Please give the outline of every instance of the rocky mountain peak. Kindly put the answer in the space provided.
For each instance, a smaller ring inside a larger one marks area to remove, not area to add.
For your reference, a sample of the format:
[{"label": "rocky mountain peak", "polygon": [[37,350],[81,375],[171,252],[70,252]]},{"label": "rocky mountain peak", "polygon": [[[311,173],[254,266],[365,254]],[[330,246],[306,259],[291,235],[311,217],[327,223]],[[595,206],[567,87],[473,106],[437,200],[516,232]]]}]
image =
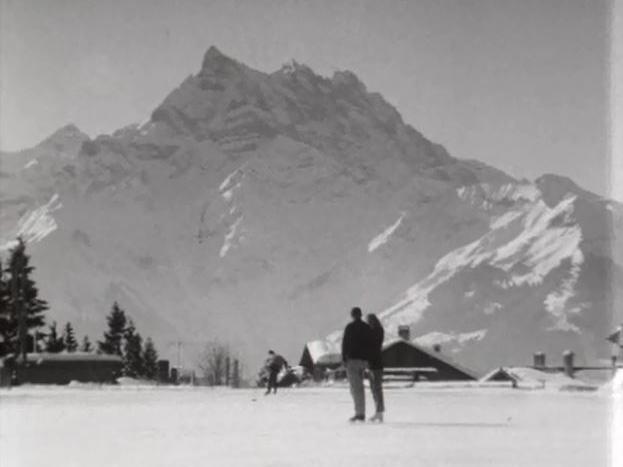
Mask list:
[{"label": "rocky mountain peak", "polygon": [[[257,71],[211,47],[205,52],[200,72],[187,78],[167,96],[148,122],[89,140],[74,124],[63,127],[36,148],[1,157],[0,215],[5,243],[21,235],[31,240],[42,295],[51,303],[50,319],[81,322],[85,333],[100,333],[104,313],[116,299],[162,344],[177,335],[192,340],[219,337],[234,344],[248,364],[257,364],[257,350],[272,342],[293,359],[305,343],[343,325],[343,312],[352,306],[353,297],[387,321],[388,327],[409,323],[414,336],[434,337],[463,361],[489,365],[516,364],[538,348],[554,356],[569,347],[586,359],[596,356],[611,322],[613,289],[623,283],[620,259],[611,259],[614,204],[594,203],[572,181],[549,174],[531,184],[518,182],[506,174],[479,162],[456,159],[403,121],[395,107],[366,88],[353,72],[341,71],[328,78],[293,60],[271,75]],[[509,345],[509,329],[513,330],[513,345]]]},{"label": "rocky mountain peak", "polygon": [[231,58],[222,53],[219,49],[214,46],[211,46],[204,55],[199,75],[225,75],[237,72],[240,68],[240,64]]},{"label": "rocky mountain peak", "polygon": [[543,198],[546,203],[551,206],[559,202],[566,196],[571,195],[576,195],[585,200],[596,200],[600,198],[598,196],[583,189],[577,185],[574,181],[567,177],[555,174],[550,174],[548,173],[541,176],[535,180],[535,184],[543,194]]},{"label": "rocky mountain peak", "polygon": [[37,147],[44,148],[53,148],[57,150],[61,150],[69,145],[73,146],[74,145],[79,144],[90,139],[88,135],[80,130],[73,122],[62,127],[43,140]]},{"label": "rocky mountain peak", "polygon": [[336,71],[332,77],[331,80],[334,86],[343,87],[354,87],[359,89],[364,92],[366,91],[366,87],[357,76],[356,74],[348,70],[341,71]]},{"label": "rocky mountain peak", "polygon": [[300,63],[293,59],[292,59],[285,63],[284,63],[277,73],[286,75],[303,74],[308,74],[315,75],[312,69],[308,66],[304,64]]},{"label": "rocky mountain peak", "polygon": [[83,132],[73,123],[70,123],[57,130],[48,137],[43,141],[48,141],[57,139],[70,137],[73,138],[88,138],[88,136]]}]

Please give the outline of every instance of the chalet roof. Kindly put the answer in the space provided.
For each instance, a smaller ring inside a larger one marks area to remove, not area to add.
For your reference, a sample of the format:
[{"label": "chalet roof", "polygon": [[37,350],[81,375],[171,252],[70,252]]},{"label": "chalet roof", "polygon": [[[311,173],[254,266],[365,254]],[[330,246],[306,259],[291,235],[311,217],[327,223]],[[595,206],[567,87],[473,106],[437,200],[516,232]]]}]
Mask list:
[{"label": "chalet roof", "polygon": [[611,334],[606,337],[607,340],[615,344],[622,344],[623,346],[623,343],[621,339],[621,335],[623,330],[623,325],[616,327],[615,329]]},{"label": "chalet roof", "polygon": [[551,387],[577,386],[588,387],[589,385],[577,379],[571,378],[560,372],[548,372],[529,367],[500,367],[491,371],[481,378],[481,382],[493,381],[495,376],[502,374],[508,378],[518,383],[537,385],[541,385],[546,384]]},{"label": "chalet roof", "polygon": [[478,375],[474,373],[474,371],[467,368],[458,363],[446,355],[429,348],[417,344],[412,341],[410,341],[400,338],[394,338],[384,342],[382,350],[384,351],[389,348],[401,343],[405,344],[442,362],[459,370],[469,376],[475,379],[478,379]]},{"label": "chalet roof", "polygon": [[315,340],[307,343],[306,347],[314,364],[339,364],[341,361],[341,353],[337,347],[331,343],[324,340]]}]

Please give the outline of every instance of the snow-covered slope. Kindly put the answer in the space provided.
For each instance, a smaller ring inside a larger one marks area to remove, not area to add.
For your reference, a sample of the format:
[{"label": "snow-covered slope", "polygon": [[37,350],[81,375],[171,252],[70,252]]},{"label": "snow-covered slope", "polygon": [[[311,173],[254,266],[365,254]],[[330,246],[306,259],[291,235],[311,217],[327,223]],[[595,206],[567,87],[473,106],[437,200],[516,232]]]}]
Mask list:
[{"label": "snow-covered slope", "polygon": [[608,352],[602,337],[608,331],[616,294],[621,288],[621,260],[612,250],[613,231],[621,228],[621,205],[581,190],[571,181],[550,174],[534,182],[520,181],[477,161],[455,159],[404,122],[397,111],[349,72],[338,72],[328,79],[295,62],[269,75],[253,70],[212,48],[206,53],[200,71],[184,80],[143,123],[91,139],[70,125],[32,149],[0,156],[0,222],[4,247],[19,233],[29,241],[43,296],[50,301],[53,320],[71,319],[79,330],[97,338],[112,300],[119,300],[146,334],[152,334],[164,355],[174,356],[174,341],[186,341],[184,357],[189,364],[200,342],[217,337],[233,344],[248,365],[257,365],[271,347],[296,360],[305,343],[343,327],[353,304],[381,314],[391,335],[399,322],[412,325],[412,334],[430,343],[441,342],[445,352],[460,352],[467,363],[483,366],[525,363],[536,348],[555,353],[571,347],[582,359]]}]

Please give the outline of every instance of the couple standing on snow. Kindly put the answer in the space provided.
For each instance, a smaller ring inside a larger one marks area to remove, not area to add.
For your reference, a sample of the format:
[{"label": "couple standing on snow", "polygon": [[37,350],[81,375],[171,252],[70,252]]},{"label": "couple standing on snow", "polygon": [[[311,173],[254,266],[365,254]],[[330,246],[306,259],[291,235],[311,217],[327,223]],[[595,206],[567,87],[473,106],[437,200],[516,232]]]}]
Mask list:
[{"label": "couple standing on snow", "polygon": [[368,368],[371,392],[376,406],[376,414],[369,420],[383,422],[384,402],[382,384],[383,375],[382,356],[381,352],[384,338],[384,330],[378,318],[373,314],[368,314],[366,318],[367,323],[362,320],[362,312],[360,308],[356,307],[351,310],[352,321],[345,327],[342,343],[342,357],[346,370],[355,407],[355,415],[350,418],[350,422],[365,421],[365,407],[364,374]]}]

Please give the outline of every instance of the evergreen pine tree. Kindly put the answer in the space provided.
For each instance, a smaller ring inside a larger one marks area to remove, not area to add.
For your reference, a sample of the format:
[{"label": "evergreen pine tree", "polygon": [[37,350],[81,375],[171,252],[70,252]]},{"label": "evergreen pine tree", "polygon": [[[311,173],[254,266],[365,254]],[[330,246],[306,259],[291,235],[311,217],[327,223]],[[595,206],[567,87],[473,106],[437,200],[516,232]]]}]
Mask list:
[{"label": "evergreen pine tree", "polygon": [[147,338],[145,343],[142,357],[143,363],[144,376],[149,379],[156,379],[158,374],[158,355],[152,340],[151,338]]},{"label": "evergreen pine tree", "polygon": [[37,286],[31,277],[34,267],[29,264],[30,258],[26,253],[26,246],[22,239],[18,237],[18,243],[10,252],[8,266],[2,272],[2,284],[0,294],[0,331],[4,344],[3,353],[16,353],[20,351],[19,320],[19,312],[23,309],[24,317],[25,333],[31,330],[41,328],[44,324],[44,312],[49,308],[47,302],[39,298]]},{"label": "evergreen pine tree", "polygon": [[63,338],[59,338],[57,331],[57,323],[53,322],[49,327],[49,331],[47,339],[45,348],[46,352],[55,353],[62,352],[65,348],[65,343]]},{"label": "evergreen pine tree", "polygon": [[85,352],[92,352],[93,348],[89,338],[87,335],[85,335],[82,341],[81,348],[80,346],[80,351]]},{"label": "evergreen pine tree", "polygon": [[135,329],[133,322],[130,320],[129,325],[127,326],[124,338],[125,339],[123,353],[123,371],[125,376],[133,377],[135,378],[143,376],[144,373],[142,349],[142,339],[139,333]]},{"label": "evergreen pine tree", "polygon": [[10,292],[7,279],[7,276],[0,260],[0,337],[2,337],[0,344],[0,356],[10,353],[10,347],[9,343],[6,339],[9,334],[9,330],[11,329],[11,314],[9,310],[9,304]]},{"label": "evergreen pine tree", "polygon": [[69,352],[75,352],[78,348],[78,343],[75,338],[75,334],[72,326],[70,322],[67,322],[64,329],[63,336],[63,341],[65,349]]},{"label": "evergreen pine tree", "polygon": [[124,334],[126,333],[126,318],[125,313],[119,306],[117,302],[114,302],[111,312],[107,317],[108,330],[104,334],[104,340],[98,342],[99,351],[103,353],[122,356]]}]

